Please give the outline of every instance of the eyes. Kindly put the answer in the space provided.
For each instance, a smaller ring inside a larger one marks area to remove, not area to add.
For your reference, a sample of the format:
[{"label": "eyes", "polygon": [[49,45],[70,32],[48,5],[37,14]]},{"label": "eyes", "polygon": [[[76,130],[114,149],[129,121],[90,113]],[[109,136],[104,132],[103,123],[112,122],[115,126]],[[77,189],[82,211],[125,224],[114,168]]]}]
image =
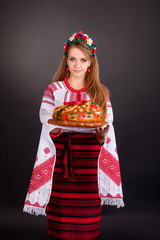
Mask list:
[{"label": "eyes", "polygon": [[[76,59],[77,58],[71,57],[68,59],[72,62],[74,62]],[[81,62],[83,62],[83,63],[87,61],[87,59],[83,58],[81,58]]]}]

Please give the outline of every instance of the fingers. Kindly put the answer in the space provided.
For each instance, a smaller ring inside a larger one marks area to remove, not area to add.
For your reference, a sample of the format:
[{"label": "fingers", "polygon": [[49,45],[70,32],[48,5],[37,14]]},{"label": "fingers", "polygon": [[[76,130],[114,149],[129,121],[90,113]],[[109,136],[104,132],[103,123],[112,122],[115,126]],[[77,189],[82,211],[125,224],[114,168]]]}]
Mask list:
[{"label": "fingers", "polygon": [[55,134],[59,132],[60,128],[55,128],[50,132],[53,134]]},{"label": "fingers", "polygon": [[103,127],[97,128],[98,133],[99,132],[103,132],[104,130],[105,133],[108,132],[110,126],[108,124],[105,128]]},{"label": "fingers", "polygon": [[97,128],[97,132],[98,130],[99,132],[104,130],[104,127],[99,127],[101,128]]},{"label": "fingers", "polygon": [[109,132],[108,131],[110,127],[108,124],[104,129],[105,132]]}]

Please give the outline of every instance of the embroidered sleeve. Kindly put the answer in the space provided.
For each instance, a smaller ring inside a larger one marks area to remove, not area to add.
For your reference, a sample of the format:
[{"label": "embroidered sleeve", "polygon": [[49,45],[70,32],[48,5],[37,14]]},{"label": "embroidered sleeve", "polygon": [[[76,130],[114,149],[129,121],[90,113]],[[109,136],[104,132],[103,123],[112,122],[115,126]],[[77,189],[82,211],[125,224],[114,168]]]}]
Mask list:
[{"label": "embroidered sleeve", "polygon": [[113,123],[113,111],[110,99],[106,99],[107,101],[107,112],[106,121],[110,123]]},{"label": "embroidered sleeve", "polygon": [[102,146],[98,162],[98,179],[99,193],[101,200],[101,204],[110,205],[114,205],[118,207],[116,208],[123,207],[124,207],[123,196],[122,185],[120,168],[119,159],[116,141],[115,133],[113,123],[113,113],[112,106],[110,100],[111,99],[106,99],[107,103],[107,112],[106,119],[109,123],[109,130],[108,130],[106,138]]},{"label": "embroidered sleeve", "polygon": [[43,95],[42,101],[41,104],[40,111],[39,116],[40,114],[40,119],[41,123],[47,123],[48,119],[50,119],[52,116],[55,106],[54,91],[57,90],[57,89],[54,84],[55,83],[52,83],[48,85]]}]

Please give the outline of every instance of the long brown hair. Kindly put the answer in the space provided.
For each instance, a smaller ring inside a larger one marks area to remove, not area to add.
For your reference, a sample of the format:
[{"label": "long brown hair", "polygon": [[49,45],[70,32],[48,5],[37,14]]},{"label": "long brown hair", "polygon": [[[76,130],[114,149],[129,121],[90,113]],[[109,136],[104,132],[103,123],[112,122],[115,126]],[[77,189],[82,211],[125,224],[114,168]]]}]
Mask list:
[{"label": "long brown hair", "polygon": [[[92,55],[93,54],[89,48],[85,43],[81,42],[74,42],[76,43],[72,43],[70,47],[68,48],[68,52],[73,47],[76,47],[83,51],[86,56],[88,57],[91,62],[90,69],[90,73],[86,72],[85,79],[86,87],[86,91],[90,97],[93,102],[98,105],[103,109],[105,116],[107,113],[107,107],[106,100],[110,99],[109,98],[109,90],[100,82],[99,75],[99,67],[96,55],[94,58]],[[70,72],[65,70],[66,68],[66,62],[68,58],[68,53],[67,54],[67,55],[63,57],[58,69],[54,76],[53,75],[52,81],[63,81],[65,76],[66,77],[69,78]]]}]

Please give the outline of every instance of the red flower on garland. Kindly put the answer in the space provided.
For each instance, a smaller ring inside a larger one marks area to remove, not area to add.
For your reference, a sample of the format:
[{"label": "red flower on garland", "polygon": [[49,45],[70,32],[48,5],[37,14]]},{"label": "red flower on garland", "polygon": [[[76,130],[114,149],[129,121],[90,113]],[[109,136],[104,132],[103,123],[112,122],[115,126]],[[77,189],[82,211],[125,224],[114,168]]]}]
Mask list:
[{"label": "red flower on garland", "polygon": [[68,119],[68,115],[65,115],[64,118],[67,119]]},{"label": "red flower on garland", "polygon": [[93,38],[91,38],[86,34],[85,34],[81,31],[74,33],[68,40],[64,45],[64,54],[67,55],[68,48],[72,43],[73,42],[80,41],[85,43],[91,50],[93,54],[92,56],[95,57],[96,47],[96,45],[92,39]]}]

